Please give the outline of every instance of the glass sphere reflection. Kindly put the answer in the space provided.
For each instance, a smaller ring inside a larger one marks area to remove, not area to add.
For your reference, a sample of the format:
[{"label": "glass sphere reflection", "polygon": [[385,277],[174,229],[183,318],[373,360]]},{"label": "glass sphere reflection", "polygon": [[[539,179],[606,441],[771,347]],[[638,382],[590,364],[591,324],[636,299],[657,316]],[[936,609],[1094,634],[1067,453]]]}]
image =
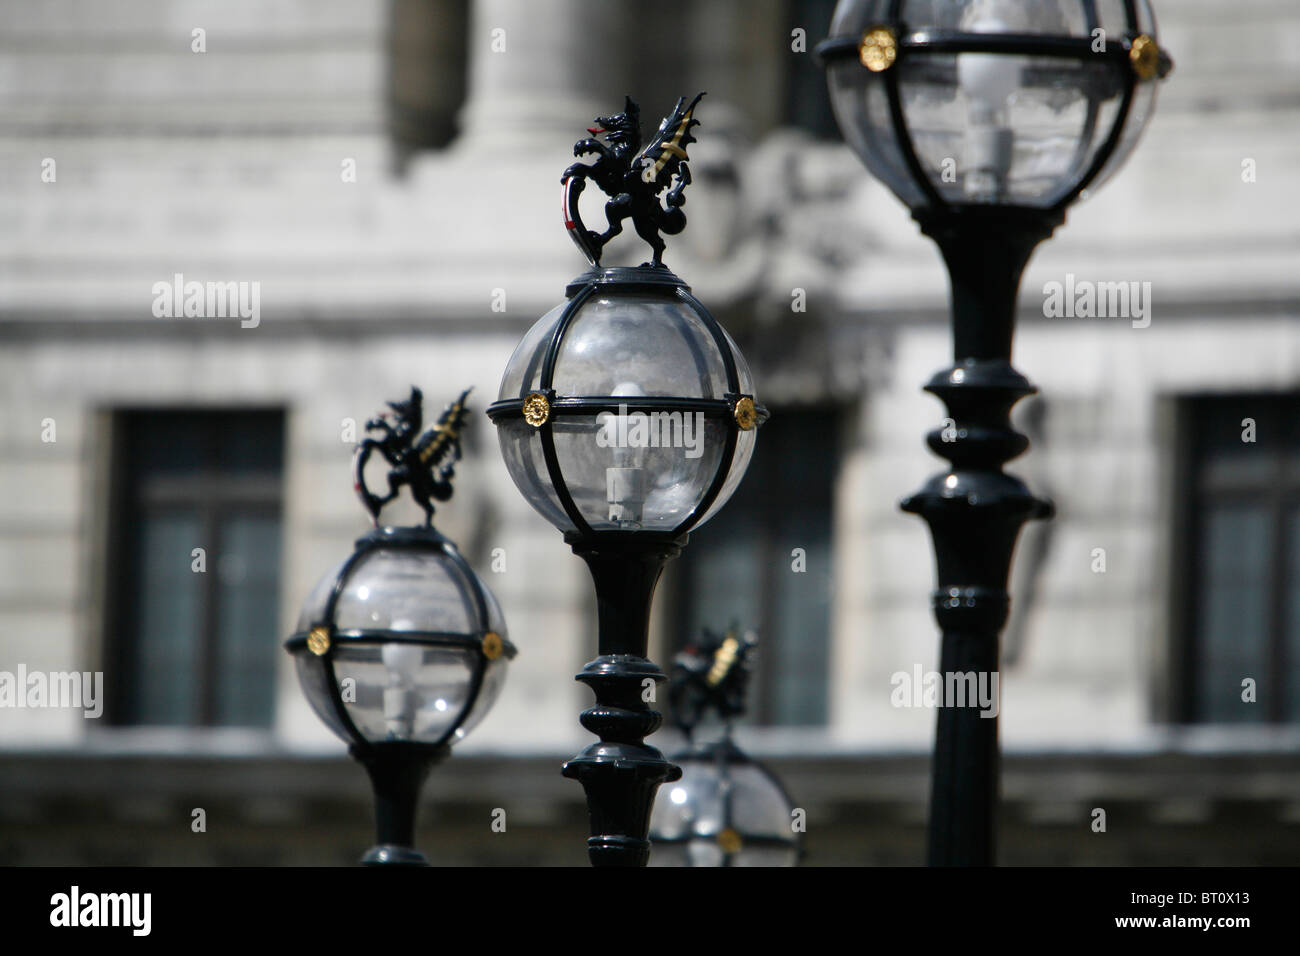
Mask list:
[{"label": "glass sphere reflection", "polygon": [[799,856],[798,836],[792,829],[792,803],[776,778],[761,764],[749,758],[727,741],[722,741],[673,758],[682,770],[681,780],[660,787],[651,819],[652,866],[795,866]]},{"label": "glass sphere reflection", "polygon": [[358,551],[322,578],[305,601],[289,646],[294,653],[298,679],[313,710],[334,733],[349,743],[399,741],[433,744],[457,742],[486,716],[503,687],[507,664],[515,649],[508,642],[504,618],[497,600],[446,539],[431,529],[384,529],[358,541]]},{"label": "glass sphere reflection", "polygon": [[[929,204],[928,188],[949,204],[1000,204],[1047,208],[1067,198],[1086,176],[1105,149],[1117,122],[1124,123],[1117,146],[1089,188],[1094,190],[1125,162],[1153,112],[1158,81],[1154,76],[1137,78],[1126,119],[1120,116],[1129,65],[1125,60],[1102,56],[1072,57],[1027,53],[941,52],[909,49],[894,66],[906,136],[924,176],[924,185],[914,177],[892,116],[886,74],[868,69],[853,56],[828,63],[828,81],[833,109],[846,140],[872,172],[913,209]],[[1130,31],[1124,0],[904,0],[898,15],[906,36],[944,37],[956,34],[1010,34],[1077,40],[1094,53],[1107,41],[1118,45],[1126,35],[1142,33],[1155,39],[1155,22],[1148,0],[1136,0],[1136,20]],[[856,38],[889,19],[889,0],[842,0],[833,19],[831,36]]]},{"label": "glass sphere reflection", "polygon": [[[523,495],[537,511],[563,532],[581,530],[573,512],[593,531],[670,531],[698,527],[724,505],[739,484],[754,450],[755,429],[737,428],[730,402],[753,394],[750,372],[734,342],[674,277],[653,280],[593,281],[595,285],[543,316],[522,339],[507,365],[493,414],[506,467]],[[537,395],[551,395],[538,420],[495,412],[503,403],[538,402]],[[546,422],[552,435],[556,468],[572,508],[557,488],[539,429]],[[727,470],[715,498],[705,506],[706,498],[722,468]],[[735,430],[735,448],[727,461],[727,440]],[[550,379],[546,381],[547,355],[554,353]]]}]

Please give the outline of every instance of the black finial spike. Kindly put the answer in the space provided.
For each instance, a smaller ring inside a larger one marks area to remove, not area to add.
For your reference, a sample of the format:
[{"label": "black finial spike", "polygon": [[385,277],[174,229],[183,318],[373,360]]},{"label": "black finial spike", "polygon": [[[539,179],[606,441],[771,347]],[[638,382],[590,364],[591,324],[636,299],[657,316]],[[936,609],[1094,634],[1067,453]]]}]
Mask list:
[{"label": "black finial spike", "polygon": [[[638,235],[652,247],[653,259],[646,266],[660,269],[665,245],[660,233],[675,235],[683,230],[687,220],[681,207],[685,204],[684,188],[692,182],[685,147],[696,141],[691,131],[699,123],[692,115],[704,92],[688,102],[680,97],[673,111],[664,119],[650,143],[641,149],[638,104],[626,96],[624,112],[596,118],[596,126],[587,129],[591,136],[576,142],[573,155],[597,154],[595,164],[573,163],[563,173],[565,224],[575,243],[594,266],[599,266],[603,247],[623,230],[622,221],[630,218]],[[605,207],[608,229],[602,234],[584,227],[577,201],[589,179],[610,198]]]},{"label": "black finial spike", "polygon": [[[448,406],[434,426],[422,433],[422,391],[413,385],[409,400],[387,403],[391,411],[366,422],[366,430],[378,435],[364,437],[356,447],[354,458],[354,488],[377,526],[382,507],[396,498],[402,486],[408,487],[413,498],[426,513],[426,526],[431,526],[435,508],[432,501],[444,502],[451,498],[455,463],[461,458],[461,436],[468,417],[467,397],[472,389],[466,389],[459,398]],[[375,495],[366,484],[365,467],[372,453],[377,450],[390,466],[387,476],[388,490],[384,496]]]},{"label": "black finial spike", "polygon": [[674,657],[669,688],[672,721],[688,738],[710,709],[729,726],[731,720],[745,713],[745,701],[757,640],[750,634],[741,635],[738,628],[734,625],[724,633],[718,634],[705,629],[699,641],[686,647]]}]

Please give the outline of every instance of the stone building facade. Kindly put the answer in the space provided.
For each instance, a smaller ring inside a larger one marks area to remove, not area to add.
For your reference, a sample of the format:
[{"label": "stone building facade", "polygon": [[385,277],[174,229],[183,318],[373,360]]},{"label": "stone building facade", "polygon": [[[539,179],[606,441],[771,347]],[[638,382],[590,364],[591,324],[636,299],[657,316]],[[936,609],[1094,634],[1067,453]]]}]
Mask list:
[{"label": "stone building facade", "polygon": [[[308,709],[278,640],[292,629],[298,604],[366,526],[347,472],[357,423],[415,382],[436,406],[472,385],[480,410],[493,398],[513,345],[583,267],[561,230],[558,177],[590,118],[639,97],[648,127],[681,95],[705,90],[686,229],[666,257],[741,344],[762,399],[787,422],[751,495],[692,539],[702,557],[667,580],[656,611],[656,660],[711,606],[759,626],[769,647],[744,745],[771,760],[808,816],[808,863],[920,862],[934,711],[892,704],[893,675],[937,667],[929,537],[896,503],[940,466],[921,441],[942,410],[919,386],[949,358],[946,277],[934,248],[834,135],[809,51],[828,26],[831,3],[665,0],[652,16],[626,0],[279,0],[2,3],[0,18],[0,670],[104,671],[110,695],[105,719],[68,709],[0,709],[0,862],[347,862],[368,840],[364,777]],[[1031,263],[1022,287],[1015,364],[1043,390],[1016,413],[1034,447],[1010,467],[1059,506],[1055,521],[1028,528],[1019,546],[1001,682],[1007,862],[1293,863],[1300,854],[1300,348],[1300,53],[1300,10],[1287,1],[1165,0],[1160,35],[1178,63],[1144,139],[1122,173],[1079,207]],[[422,841],[437,862],[581,863],[582,795],[557,766],[588,739],[575,720],[589,693],[571,679],[594,649],[594,608],[587,571],[515,490],[480,414],[452,500],[437,519],[494,588],[521,651],[496,708],[427,786]],[[152,638],[199,606],[244,607],[225,627],[238,664],[261,659],[240,633],[277,644],[267,669],[228,680]],[[159,316],[157,284],[184,281],[257,284],[259,311],[253,319]],[[1048,290],[1065,282],[1127,282],[1148,290],[1149,320],[1051,317]],[[181,449],[194,430],[166,413],[202,414],[214,443],[242,434],[265,469],[188,484]],[[761,586],[717,587],[729,554],[711,532],[762,542]],[[223,534],[170,517],[186,494],[211,504]],[[193,548],[205,548],[212,582],[190,595]],[[644,258],[634,238],[610,249],[628,263]],[[789,556],[799,548],[816,567],[799,579]],[[515,822],[504,836],[488,826],[498,806]],[[1111,809],[1105,835],[1089,828],[1095,807]],[[1237,702],[1243,678],[1257,682],[1258,700]],[[259,438],[255,415],[272,416],[274,438]],[[195,807],[208,809],[208,832],[191,831]]]}]

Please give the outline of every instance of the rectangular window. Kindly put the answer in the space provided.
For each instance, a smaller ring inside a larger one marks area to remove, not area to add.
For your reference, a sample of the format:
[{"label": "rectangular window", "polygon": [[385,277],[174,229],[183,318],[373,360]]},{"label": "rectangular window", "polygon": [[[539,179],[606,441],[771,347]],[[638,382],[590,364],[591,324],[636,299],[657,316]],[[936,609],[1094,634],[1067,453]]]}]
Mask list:
[{"label": "rectangular window", "polygon": [[167,411],[121,411],[115,418],[113,514],[109,560],[109,693],[106,714],[114,725],[270,727],[273,715],[280,563],[284,417],[281,411]]},{"label": "rectangular window", "polygon": [[1197,397],[1183,400],[1179,418],[1184,471],[1180,573],[1174,576],[1185,590],[1175,600],[1175,622],[1187,651],[1182,662],[1182,714],[1185,721],[1216,723],[1275,723],[1300,721],[1300,393],[1266,395]]},{"label": "rectangular window", "polygon": [[692,539],[680,558],[669,566],[668,582],[676,598],[674,652],[707,628],[717,633],[734,625],[759,634],[757,663],[750,689],[748,724],[818,727],[827,723],[831,581],[833,484],[837,469],[840,415],[832,408],[774,411],[771,420],[762,426],[750,466],[734,497]]}]

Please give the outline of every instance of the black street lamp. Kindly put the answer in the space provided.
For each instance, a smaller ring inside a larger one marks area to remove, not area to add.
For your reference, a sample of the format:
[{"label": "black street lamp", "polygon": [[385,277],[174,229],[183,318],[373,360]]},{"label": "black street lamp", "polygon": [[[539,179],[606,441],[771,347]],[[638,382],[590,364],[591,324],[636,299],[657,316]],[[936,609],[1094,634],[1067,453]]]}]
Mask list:
[{"label": "black street lamp", "polygon": [[[431,768],[487,714],[502,689],[508,660],[515,656],[498,602],[452,543],[432,527],[433,500],[447,501],[467,411],[464,394],[446,410],[434,427],[422,432],[422,396],[416,388],[407,402],[389,403],[393,413],[368,422],[367,428],[380,434],[359,443],[354,465],[356,488],[377,526],[356,542],[355,551],[318,583],[304,603],[294,633],[284,645],[294,658],[299,681],[313,710],[368,770],[376,799],[377,844],[362,857],[363,864],[427,865],[425,857],[414,848],[415,817],[421,787]],[[378,527],[378,514],[404,484],[427,513],[425,526]],[[390,466],[386,496],[372,494],[366,484],[365,464],[376,450]]]},{"label": "black street lamp", "polygon": [[[685,648],[674,659],[670,683],[671,720],[687,738],[691,746],[672,757],[682,768],[682,779],[659,792],[651,822],[651,838],[656,847],[653,865],[707,867],[795,866],[801,857],[801,830],[791,798],[776,775],[737,746],[732,737],[733,721],[743,716],[755,641],[732,630],[718,635],[706,630],[702,639]],[[722,721],[722,735],[712,740],[698,740],[694,732],[711,712]]]},{"label": "black street lamp", "polygon": [[[564,175],[566,227],[594,267],[567,286],[568,299],[538,321],[519,344],[505,371],[498,399],[489,409],[511,477],[530,504],[559,529],[593,574],[598,606],[599,654],[576,676],[596,694],[596,704],[581,715],[581,724],[601,739],[564,765],[564,774],[583,783],[592,823],[587,853],[594,866],[645,866],[649,856],[648,821],[658,784],[677,779],[680,771],[643,740],[661,725],[661,715],[649,707],[664,673],[646,657],[651,599],[662,568],[686,545],[688,533],[718,511],[738,486],[754,449],[756,427],[767,415],[755,402],[748,368],[729,336],[677,276],[661,264],[664,231],[674,235],[685,225],[686,146],[694,140],[692,103],[681,100],[646,147],[641,149],[638,110],[629,98],[623,113],[598,118],[591,136],[575,145],[575,156],[597,154],[595,165],[573,164]],[[654,250],[653,261],[634,268],[600,268],[600,251],[626,217]],[[612,197],[605,207],[610,229],[601,236],[584,228],[576,201],[588,179]]]},{"label": "black street lamp", "polygon": [[[1021,275],[1035,247],[1064,222],[1066,208],[1086,190],[1095,189],[1124,163],[1153,112],[1158,82],[1172,67],[1159,45],[1148,0],[840,0],[828,38],[816,51],[826,64],[831,101],[844,137],[870,170],[907,203],[922,231],[937,242],[951,276],[954,364],[925,386],[946,404],[953,427],[930,432],[928,445],[952,465],[901,506],[925,519],[931,529],[938,564],[933,609],[943,634],[940,672],[990,674],[998,668],[998,638],[1008,612],[1007,580],[1015,541],[1025,520],[1052,516],[1052,504],[1035,496],[1001,466],[1027,449],[1029,441],[1010,426],[1010,407],[1036,389],[1010,364],[1016,301]],[[993,862],[998,780],[997,722],[974,707],[944,707],[937,724],[928,854],[930,865],[987,865]]]}]

